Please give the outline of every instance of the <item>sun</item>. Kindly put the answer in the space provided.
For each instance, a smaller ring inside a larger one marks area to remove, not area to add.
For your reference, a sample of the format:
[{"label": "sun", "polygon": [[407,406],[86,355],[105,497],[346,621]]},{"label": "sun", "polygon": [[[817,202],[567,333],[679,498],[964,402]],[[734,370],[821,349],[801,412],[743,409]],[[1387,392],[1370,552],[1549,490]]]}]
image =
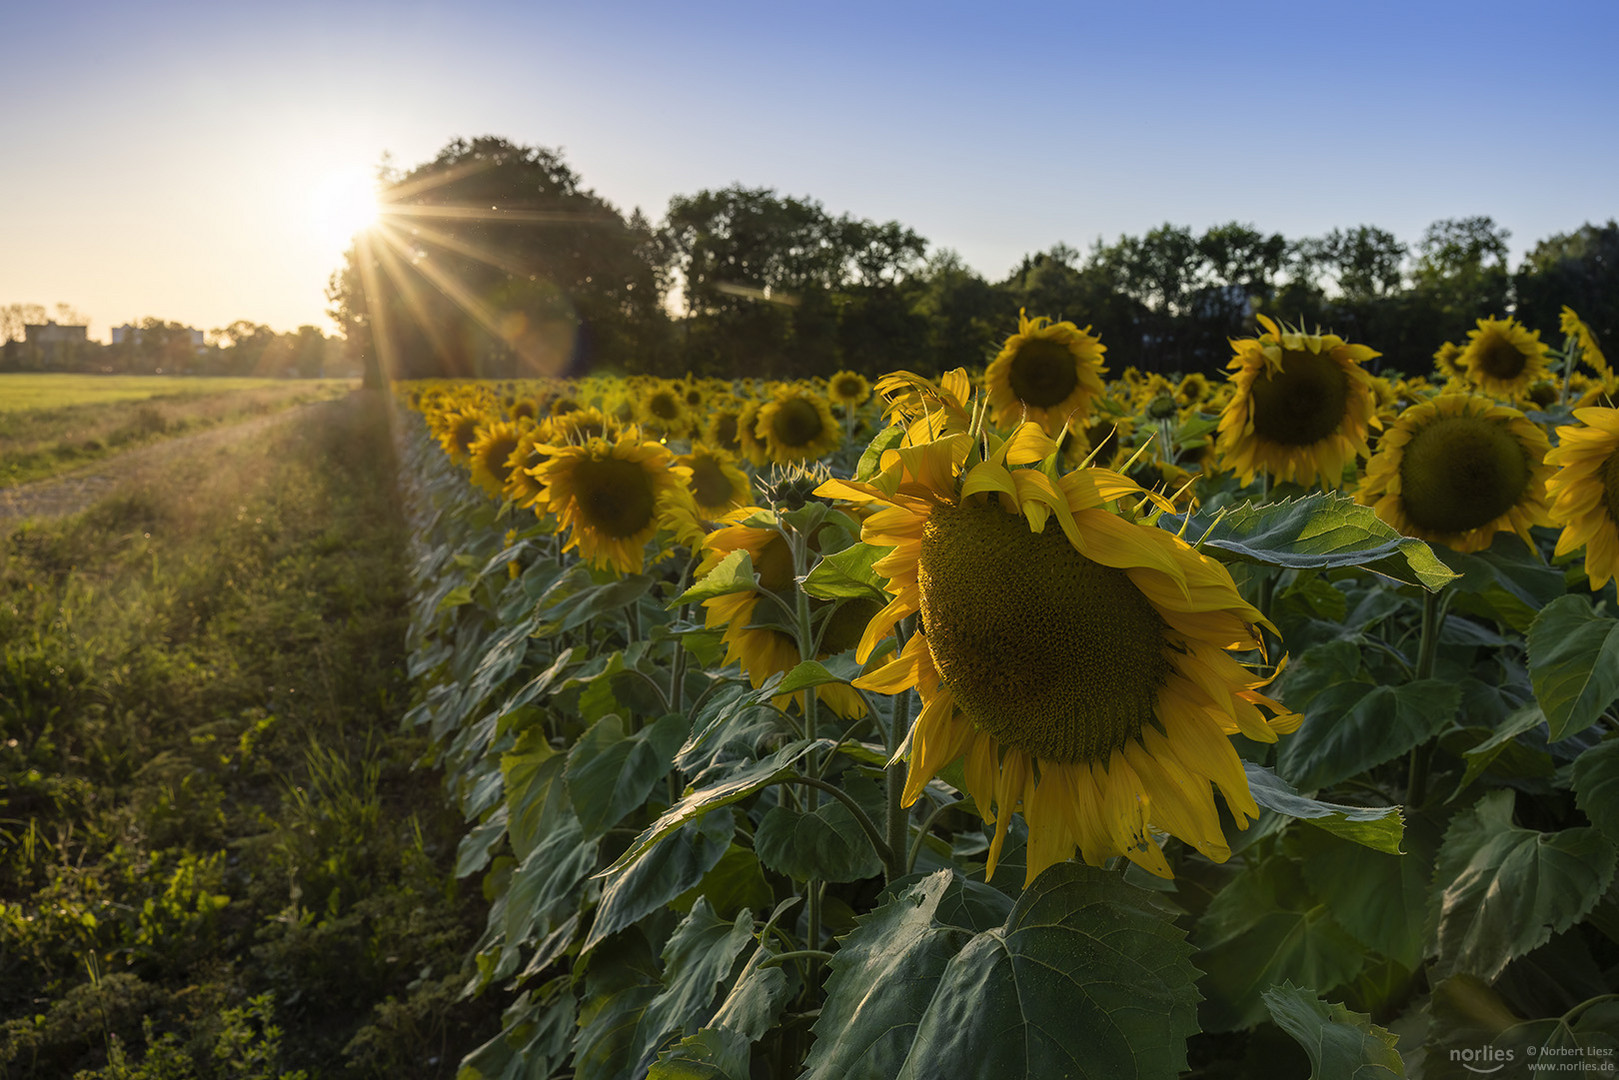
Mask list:
[{"label": "sun", "polygon": [[310,187],[308,211],[312,231],[326,243],[338,248],[345,248],[354,236],[373,227],[379,219],[380,213],[376,181],[371,171],[359,165],[331,170],[316,177]]}]

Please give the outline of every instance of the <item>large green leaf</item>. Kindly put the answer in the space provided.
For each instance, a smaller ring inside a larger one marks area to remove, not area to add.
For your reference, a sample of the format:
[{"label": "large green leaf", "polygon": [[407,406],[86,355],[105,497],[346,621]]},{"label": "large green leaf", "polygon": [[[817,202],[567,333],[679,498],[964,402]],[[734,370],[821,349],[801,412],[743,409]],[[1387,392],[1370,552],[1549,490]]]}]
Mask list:
[{"label": "large green leaf", "polygon": [[1270,987],[1288,981],[1330,991],[1353,978],[1365,963],[1365,951],[1306,887],[1298,868],[1289,859],[1273,858],[1246,868],[1215,895],[1198,923],[1198,940],[1203,947],[1195,962],[1207,973],[1200,984],[1207,998],[1200,1013],[1206,1030],[1225,1031],[1250,1027],[1268,1016],[1262,993]]},{"label": "large green leaf", "polygon": [[722,1028],[703,1028],[660,1055],[647,1074],[647,1080],[750,1080],[749,1041],[737,1032]]},{"label": "large green leaf", "polygon": [[860,921],[835,956],[805,1080],[892,1077],[909,1080],[941,1076],[1011,1080],[1059,1076],[1095,1078],[1172,1077],[1185,1067],[1185,1039],[1196,1030],[1194,975],[1183,934],[1150,894],[1126,885],[1116,875],[1066,862],[1048,869],[1023,893],[1002,925],[977,934],[937,922],[937,908],[954,885],[950,870],[929,875]]},{"label": "large green leaf", "polygon": [[544,987],[544,994],[525,991],[503,1012],[501,1032],[464,1058],[457,1071],[457,1080],[545,1080],[566,1061],[575,1033],[575,999],[564,980]]},{"label": "large green leaf", "polygon": [[1460,702],[1460,687],[1444,680],[1428,679],[1393,687],[1346,683],[1324,689],[1312,699],[1298,732],[1282,741],[1278,755],[1278,772],[1302,789],[1317,790],[1361,774],[1408,751],[1438,734],[1453,720]]},{"label": "large green leaf", "polygon": [[[1214,520],[1193,515],[1184,535],[1221,560],[1294,568],[1360,567],[1401,582],[1436,591],[1456,577],[1421,540],[1403,536],[1376,517],[1371,509],[1337,493],[1317,493],[1273,503],[1248,502]],[[1161,522],[1179,531],[1185,519],[1167,514]]]},{"label": "large green leaf", "polygon": [[569,751],[566,778],[568,794],[588,836],[599,836],[644,802],[655,783],[669,773],[675,754],[689,733],[689,722],[683,714],[670,714],[632,734],[626,734],[623,719],[611,713],[597,721]]},{"label": "large green leaf", "polygon": [[1609,739],[1584,751],[1573,765],[1573,784],[1578,806],[1609,841],[1619,845],[1619,737]]},{"label": "large green leaf", "polygon": [[[1520,736],[1544,723],[1544,715],[1538,705],[1530,703],[1508,716],[1489,737],[1463,752],[1466,767],[1462,778],[1448,801],[1454,801],[1503,754],[1509,754],[1508,762],[1523,755],[1513,751]],[[1550,761],[1547,757],[1545,775],[1550,775]],[[1528,748],[1520,748],[1525,754]]]},{"label": "large green leaf", "polygon": [[1475,806],[1458,815],[1447,831],[1437,859],[1430,918],[1430,954],[1437,957],[1432,968],[1435,979],[1466,972],[1490,982],[1514,959],[1541,945],[1579,920],[1596,905],[1615,874],[1615,847],[1594,828],[1576,828],[1548,834],[1512,825],[1514,797],[1510,790],[1497,790],[1484,795]]},{"label": "large green leaf", "polygon": [[1395,1049],[1398,1037],[1371,1022],[1369,1016],[1351,1011],[1342,1004],[1325,1002],[1314,992],[1286,982],[1263,993],[1263,998],[1273,1020],[1304,1047],[1312,1063],[1311,1080],[1392,1080],[1405,1077],[1404,1063]]},{"label": "large green leaf", "polygon": [[1403,820],[1399,806],[1356,807],[1318,801],[1301,795],[1267,768],[1252,762],[1244,762],[1250,789],[1257,804],[1265,809],[1304,821],[1325,831],[1379,851],[1398,855],[1403,832]]},{"label": "large green leaf", "polygon": [[497,978],[515,968],[518,948],[541,935],[548,935],[569,917],[576,907],[581,889],[597,863],[598,841],[583,836],[578,821],[570,814],[562,815],[551,831],[514,872],[500,901],[503,950],[497,972]]},{"label": "large green leaf", "polygon": [[573,1062],[575,1080],[619,1080],[632,1075],[643,1048],[639,1038],[641,1022],[648,1005],[663,991],[657,965],[644,938],[635,929],[605,941],[602,946],[589,955],[589,965],[578,1020],[578,1035]]},{"label": "large green leaf", "polygon": [[672,935],[664,951],[663,991],[646,1008],[637,1038],[642,1048],[641,1062],[631,1075],[639,1075],[648,1068],[670,1034],[694,1034],[711,1011],[719,985],[728,980],[739,955],[753,940],[753,912],[744,910],[731,923],[717,917],[705,898],[700,898]]},{"label": "large green leaf", "polygon": [[686,822],[670,843],[661,844],[627,870],[610,878],[604,887],[591,931],[582,948],[588,950],[605,938],[638,921],[700,883],[728,851],[736,828],[733,814],[724,811]]},{"label": "large green leaf", "polygon": [[687,821],[750,796],[765,787],[795,773],[794,765],[813,749],[833,746],[832,740],[800,740],[789,744],[762,760],[738,768],[723,780],[689,793],[640,834],[619,858],[598,876],[612,876],[644,856],[647,851]]},{"label": "large green leaf", "polygon": [[1619,698],[1619,621],[1595,615],[1585,597],[1570,595],[1555,600],[1543,608],[1528,631],[1528,642],[1531,683],[1547,720],[1550,738],[1554,742],[1587,729]]},{"label": "large green leaf", "polygon": [[758,589],[758,580],[748,551],[739,548],[727,554],[706,574],[679,597],[669,603],[670,609],[738,592]]}]

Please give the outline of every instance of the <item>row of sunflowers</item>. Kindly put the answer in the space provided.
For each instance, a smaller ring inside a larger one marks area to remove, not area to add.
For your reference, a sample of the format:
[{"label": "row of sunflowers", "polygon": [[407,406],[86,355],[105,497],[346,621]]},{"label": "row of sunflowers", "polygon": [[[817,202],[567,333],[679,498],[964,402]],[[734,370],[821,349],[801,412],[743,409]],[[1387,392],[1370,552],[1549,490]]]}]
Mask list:
[{"label": "row of sunflowers", "polygon": [[408,502],[419,535],[413,671],[424,691],[410,721],[428,728],[469,826],[457,873],[482,876],[491,914],[468,991],[515,993],[502,1034],[466,1058],[462,1076],[918,1076],[1173,1075],[1316,1074],[1460,1075],[1468,1062],[1563,1048],[1610,1067],[1619,1020],[1619,897],[1612,888],[1619,831],[1619,622],[1607,615],[1619,546],[1619,384],[1578,315],[1565,310],[1560,350],[1510,319],[1484,319],[1425,376],[1374,375],[1372,348],[1270,322],[1234,345],[1228,380],[1106,372],[1104,344],[1074,323],[1025,318],[980,376],[854,375],[789,384],[650,379],[400,384]]}]

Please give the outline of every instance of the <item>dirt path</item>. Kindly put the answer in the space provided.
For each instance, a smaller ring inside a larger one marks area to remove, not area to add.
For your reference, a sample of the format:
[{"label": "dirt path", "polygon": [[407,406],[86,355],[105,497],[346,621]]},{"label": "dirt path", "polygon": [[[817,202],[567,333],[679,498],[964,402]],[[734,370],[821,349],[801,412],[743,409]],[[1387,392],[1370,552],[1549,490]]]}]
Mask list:
[{"label": "dirt path", "polygon": [[61,516],[81,511],[132,479],[179,456],[226,446],[328,405],[332,402],[311,402],[232,424],[219,426],[132,450],[63,475],[0,490],[0,534],[27,518]]}]

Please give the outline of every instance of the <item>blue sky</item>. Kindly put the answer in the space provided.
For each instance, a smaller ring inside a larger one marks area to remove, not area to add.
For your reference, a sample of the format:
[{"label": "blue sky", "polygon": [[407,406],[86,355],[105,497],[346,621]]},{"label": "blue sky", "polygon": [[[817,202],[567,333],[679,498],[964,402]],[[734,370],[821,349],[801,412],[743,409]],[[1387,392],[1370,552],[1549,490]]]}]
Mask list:
[{"label": "blue sky", "polygon": [[386,150],[404,168],[431,158],[451,137],[489,134],[560,149],[586,184],[621,208],[660,218],[671,196],[738,182],[820,200],[833,212],[903,222],[996,279],[1028,252],[1143,232],[1166,221],[1198,228],[1236,219],[1296,238],[1365,222],[1413,242],[1433,219],[1487,213],[1512,231],[1515,255],[1540,238],[1619,215],[1619,3],[1313,4],[1195,3],[965,5],[868,3],[766,4],[134,4],[66,2],[1,10],[0,302],[71,303],[91,315],[93,337],[126,320],[154,314],[209,329],[243,317],[284,329],[324,319],[322,290],[343,243],[311,222],[310,193],[333,171],[373,166]]}]

